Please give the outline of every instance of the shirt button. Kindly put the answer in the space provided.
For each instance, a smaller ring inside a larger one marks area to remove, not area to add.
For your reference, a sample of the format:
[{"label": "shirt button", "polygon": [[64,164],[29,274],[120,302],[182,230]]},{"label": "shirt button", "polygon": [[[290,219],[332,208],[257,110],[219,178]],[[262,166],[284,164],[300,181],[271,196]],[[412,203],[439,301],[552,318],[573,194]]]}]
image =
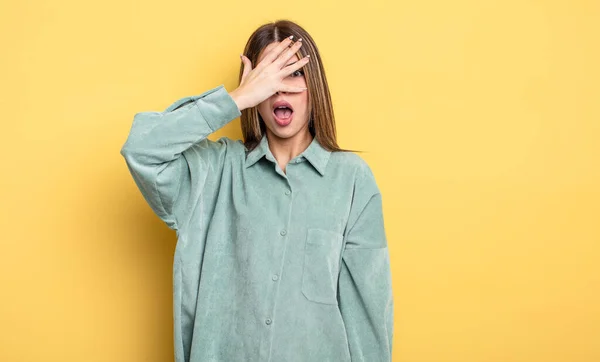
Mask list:
[{"label": "shirt button", "polygon": [[285,236],[287,232],[286,231],[286,230],[281,230],[280,233],[280,235],[284,236],[284,234]]},{"label": "shirt button", "polygon": [[277,276],[276,274],[272,276],[272,280],[274,281],[278,280],[278,274]]},{"label": "shirt button", "polygon": [[290,195],[291,193],[291,191],[290,190],[286,190],[285,193],[286,195]]},{"label": "shirt button", "polygon": [[270,318],[267,318],[265,321],[266,324],[269,325],[273,322],[272,321]]}]

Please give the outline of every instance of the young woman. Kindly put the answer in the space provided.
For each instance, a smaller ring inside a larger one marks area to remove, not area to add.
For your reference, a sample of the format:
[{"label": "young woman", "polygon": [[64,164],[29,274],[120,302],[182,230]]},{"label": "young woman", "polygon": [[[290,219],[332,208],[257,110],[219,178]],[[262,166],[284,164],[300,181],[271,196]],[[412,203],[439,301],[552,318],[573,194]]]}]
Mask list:
[{"label": "young woman", "polygon": [[[314,41],[304,29],[293,22],[283,20],[261,26],[252,34],[245,47],[238,87],[230,92],[220,85],[201,94],[180,99],[161,112],[143,112],[135,114],[130,132],[121,152],[139,189],[155,213],[171,228],[178,232],[174,261],[174,329],[176,362],[223,362],[254,361],[258,362],[391,361],[393,326],[393,303],[389,257],[383,220],[381,195],[370,168],[359,155],[338,147],[331,99],[321,59]],[[213,142],[206,137],[240,116],[244,141],[223,137]]]}]

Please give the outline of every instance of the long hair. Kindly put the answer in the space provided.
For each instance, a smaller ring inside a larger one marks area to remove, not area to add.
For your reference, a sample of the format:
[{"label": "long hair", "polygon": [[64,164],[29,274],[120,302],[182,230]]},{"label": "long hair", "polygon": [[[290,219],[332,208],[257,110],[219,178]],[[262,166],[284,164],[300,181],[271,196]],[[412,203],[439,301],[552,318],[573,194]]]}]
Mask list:
[{"label": "long hair", "polygon": [[[358,152],[362,151],[341,149],[337,143],[334,113],[331,97],[322,61],[317,47],[311,36],[299,25],[292,21],[283,19],[261,25],[252,33],[247,42],[243,53],[252,63],[253,67],[256,66],[259,54],[265,47],[274,42],[280,42],[287,37],[293,35],[295,40],[302,38],[302,45],[297,54],[300,59],[310,54],[311,61],[302,67],[309,94],[308,100],[309,118],[309,130],[321,145],[321,146],[329,151]],[[256,106],[242,110],[240,119],[244,144],[249,151],[257,146],[266,131],[266,126]],[[242,62],[240,69],[238,82],[241,83],[244,67]]]}]

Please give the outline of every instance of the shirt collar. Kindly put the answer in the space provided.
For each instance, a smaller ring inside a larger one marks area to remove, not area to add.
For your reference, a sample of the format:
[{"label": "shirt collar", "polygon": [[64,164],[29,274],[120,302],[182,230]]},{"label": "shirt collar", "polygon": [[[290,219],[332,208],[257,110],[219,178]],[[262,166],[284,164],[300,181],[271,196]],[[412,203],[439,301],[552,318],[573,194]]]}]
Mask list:
[{"label": "shirt collar", "polygon": [[[320,143],[318,142],[316,137],[313,137],[313,139],[307,148],[299,155],[295,159],[298,163],[304,158],[308,160],[317,171],[322,175],[324,175],[328,160],[331,152],[322,147]],[[262,137],[258,145],[246,155],[245,167],[249,167],[253,165],[264,156],[272,162],[276,162],[276,160],[269,148],[268,143],[268,139],[265,133]]]}]

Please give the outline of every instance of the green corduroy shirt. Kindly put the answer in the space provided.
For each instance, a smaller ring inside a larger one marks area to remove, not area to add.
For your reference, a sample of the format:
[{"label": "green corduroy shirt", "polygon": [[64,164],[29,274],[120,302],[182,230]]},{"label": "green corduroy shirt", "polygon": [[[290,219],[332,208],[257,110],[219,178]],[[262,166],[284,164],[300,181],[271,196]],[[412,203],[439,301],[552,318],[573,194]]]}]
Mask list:
[{"label": "green corduroy shirt", "polygon": [[161,112],[150,111],[135,114],[129,135],[120,151],[137,186],[152,209],[177,235],[173,267],[174,345],[176,362],[327,362],[391,362],[393,327],[393,296],[389,254],[383,219],[381,194],[371,169],[361,157],[352,152],[328,152],[314,137],[308,148],[288,162],[284,173],[269,148],[267,137],[263,136],[259,145],[249,153],[242,141],[223,137],[214,142],[206,137],[241,115],[239,108],[222,84],[201,94],[180,99]]}]

